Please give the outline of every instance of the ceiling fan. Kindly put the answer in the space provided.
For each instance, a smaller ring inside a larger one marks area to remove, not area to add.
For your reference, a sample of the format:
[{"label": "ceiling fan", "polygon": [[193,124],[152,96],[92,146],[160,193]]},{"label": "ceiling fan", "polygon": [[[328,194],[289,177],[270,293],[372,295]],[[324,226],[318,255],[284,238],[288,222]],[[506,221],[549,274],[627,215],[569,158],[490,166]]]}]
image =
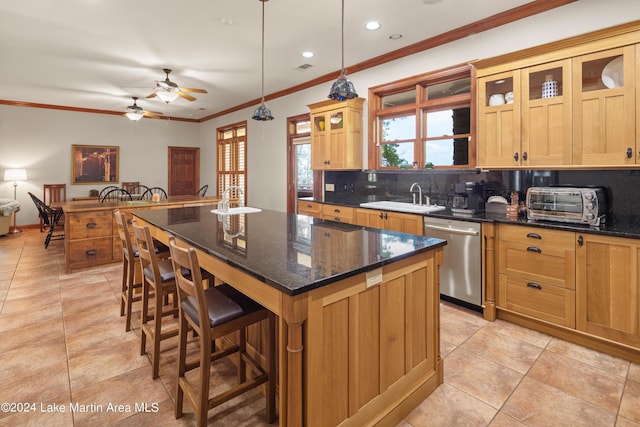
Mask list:
[{"label": "ceiling fan", "polygon": [[136,104],[136,100],[137,102],[138,97],[132,97],[133,101],[133,105],[128,106],[124,115],[131,120],[134,121],[140,120],[142,117],[157,118],[162,118],[163,113],[158,112],[146,111]]},{"label": "ceiling fan", "polygon": [[176,83],[169,80],[169,74],[172,70],[166,68],[162,70],[166,73],[166,77],[164,81],[156,81],[156,87],[154,92],[146,98],[152,98],[156,96],[168,103],[176,99],[178,96],[189,101],[195,101],[196,98],[184,92],[204,93],[205,95],[207,91],[203,89],[193,88],[185,88],[179,87]]}]

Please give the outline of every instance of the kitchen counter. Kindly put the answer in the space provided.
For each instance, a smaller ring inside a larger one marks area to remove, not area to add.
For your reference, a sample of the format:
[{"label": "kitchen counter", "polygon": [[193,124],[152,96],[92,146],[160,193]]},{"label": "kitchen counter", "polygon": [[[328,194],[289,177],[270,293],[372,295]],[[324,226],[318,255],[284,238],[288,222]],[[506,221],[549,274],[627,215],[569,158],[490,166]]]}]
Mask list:
[{"label": "kitchen counter", "polygon": [[[471,215],[462,215],[452,213],[450,207],[442,211],[429,213],[423,215],[441,218],[475,222],[503,223],[523,225],[591,234],[608,235],[608,236],[640,239],[640,215],[636,216],[632,215],[624,216],[620,216],[612,215],[608,217],[606,222],[598,227],[576,224],[547,221],[542,221],[530,220],[525,217],[521,216],[516,219],[508,218],[504,215],[484,212]],[[341,206],[349,206],[361,208],[360,201],[352,203],[340,203]],[[333,203],[322,202],[312,198],[302,198],[299,200],[308,200],[328,204]]]},{"label": "kitchen counter", "polygon": [[[238,223],[238,215],[222,217],[235,223],[229,224],[218,220],[218,216],[210,213],[210,207],[181,209],[136,211],[133,215],[162,229],[170,229],[174,235],[235,267],[242,269],[256,278],[290,295],[300,294],[397,261],[403,258],[446,245],[444,240],[321,220],[301,215],[289,215],[274,211],[266,210],[241,216],[241,224]],[[239,232],[242,237],[229,237]],[[341,258],[336,261],[337,254]]]},{"label": "kitchen counter", "polygon": [[[176,236],[179,245],[195,247],[201,267],[261,304],[278,316],[278,394],[280,425],[294,426],[339,425],[344,426],[395,425],[443,382],[443,366],[439,344],[439,266],[442,262],[445,240],[318,220],[310,217],[265,210],[254,213],[219,216],[210,212],[210,207],[187,207],[173,209],[137,210],[132,213],[138,222],[149,226],[152,236],[166,244],[170,235]],[[251,345],[259,354],[260,345]]]}]

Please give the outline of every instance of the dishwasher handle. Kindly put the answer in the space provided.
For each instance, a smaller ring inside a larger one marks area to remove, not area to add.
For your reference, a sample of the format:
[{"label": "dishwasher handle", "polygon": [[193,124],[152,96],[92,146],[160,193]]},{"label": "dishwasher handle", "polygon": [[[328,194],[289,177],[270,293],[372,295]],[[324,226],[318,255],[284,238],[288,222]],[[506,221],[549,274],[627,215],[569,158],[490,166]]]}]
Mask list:
[{"label": "dishwasher handle", "polygon": [[454,234],[458,234],[472,236],[478,236],[479,232],[474,230],[460,229],[444,227],[429,224],[425,224],[425,229],[429,229],[448,232]]}]

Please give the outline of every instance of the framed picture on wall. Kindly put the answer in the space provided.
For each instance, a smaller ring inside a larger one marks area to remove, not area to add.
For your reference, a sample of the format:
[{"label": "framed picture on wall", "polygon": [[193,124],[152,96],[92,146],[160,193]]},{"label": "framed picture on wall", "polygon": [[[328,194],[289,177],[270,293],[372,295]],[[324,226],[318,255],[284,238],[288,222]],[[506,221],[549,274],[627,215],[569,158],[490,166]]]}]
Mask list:
[{"label": "framed picture on wall", "polygon": [[118,183],[119,179],[119,146],[74,145],[72,147],[72,184]]}]

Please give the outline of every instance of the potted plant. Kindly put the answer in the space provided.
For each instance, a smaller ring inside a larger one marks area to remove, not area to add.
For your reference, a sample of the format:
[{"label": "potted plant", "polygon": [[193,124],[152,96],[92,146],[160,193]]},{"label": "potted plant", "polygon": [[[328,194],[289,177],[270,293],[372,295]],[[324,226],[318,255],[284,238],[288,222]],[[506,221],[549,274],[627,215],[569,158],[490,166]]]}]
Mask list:
[{"label": "potted plant", "polygon": [[91,189],[89,192],[89,196],[92,197],[98,197],[99,193],[97,189]]}]

